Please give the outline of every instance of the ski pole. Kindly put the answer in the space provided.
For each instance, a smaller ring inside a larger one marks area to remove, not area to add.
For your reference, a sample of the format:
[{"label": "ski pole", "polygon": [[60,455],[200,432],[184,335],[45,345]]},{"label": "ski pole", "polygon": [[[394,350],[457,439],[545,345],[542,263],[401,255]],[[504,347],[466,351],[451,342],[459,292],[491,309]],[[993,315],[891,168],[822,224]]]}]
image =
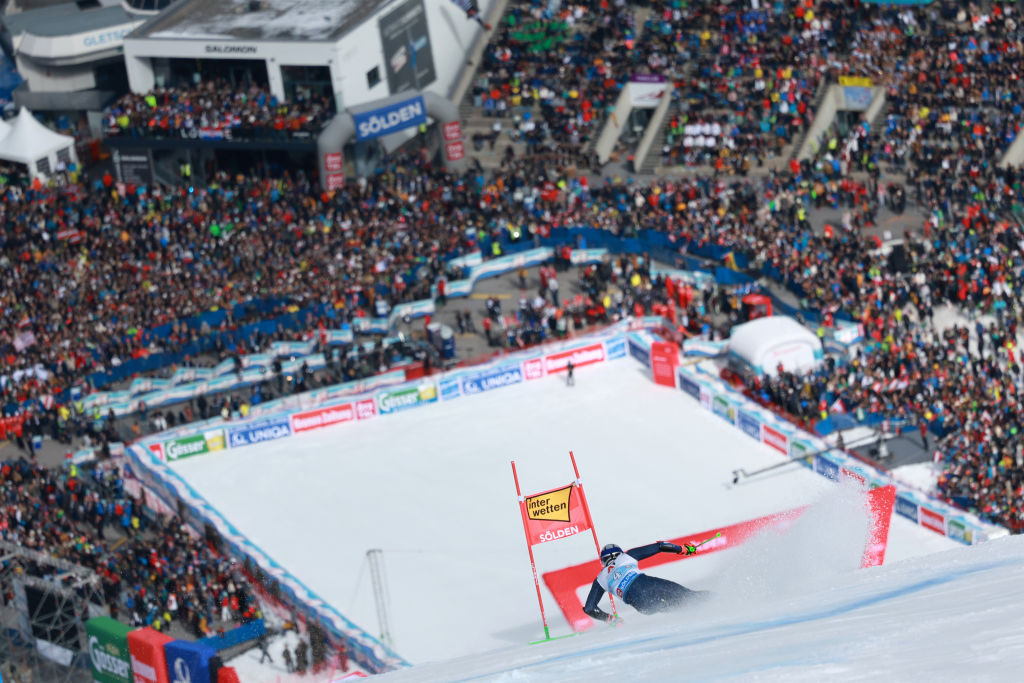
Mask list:
[{"label": "ski pole", "polygon": [[[721,536],[721,532],[717,532],[715,535],[696,544],[692,544],[695,554],[696,550],[705,544]],[[688,545],[683,545],[684,550]]]},{"label": "ski pole", "polygon": [[719,531],[713,536],[697,544],[695,544],[694,549],[698,548],[707,543],[721,536],[721,532]]}]

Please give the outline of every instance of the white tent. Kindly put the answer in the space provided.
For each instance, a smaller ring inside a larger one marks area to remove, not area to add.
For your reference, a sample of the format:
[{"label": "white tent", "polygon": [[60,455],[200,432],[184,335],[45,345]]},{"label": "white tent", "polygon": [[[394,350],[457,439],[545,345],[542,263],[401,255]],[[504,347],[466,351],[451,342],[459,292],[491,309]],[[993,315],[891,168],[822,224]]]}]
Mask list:
[{"label": "white tent", "polygon": [[52,131],[37,120],[26,107],[22,107],[20,112],[10,124],[4,123],[8,130],[0,138],[0,160],[24,164],[32,178],[48,177],[56,171],[59,161],[63,161],[65,165],[78,162],[74,138]]},{"label": "white tent", "polygon": [[822,343],[816,335],[793,319],[785,316],[770,316],[756,319],[733,327],[729,339],[729,356],[759,375],[767,374],[773,376],[777,374],[779,364],[788,372],[804,372],[817,366],[823,358]]}]

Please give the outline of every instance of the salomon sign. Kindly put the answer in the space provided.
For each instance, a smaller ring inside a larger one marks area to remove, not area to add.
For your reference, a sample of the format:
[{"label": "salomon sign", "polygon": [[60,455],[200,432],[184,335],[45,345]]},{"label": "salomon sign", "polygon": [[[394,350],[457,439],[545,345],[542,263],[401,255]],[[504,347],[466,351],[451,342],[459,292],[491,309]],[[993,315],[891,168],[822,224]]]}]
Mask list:
[{"label": "salomon sign", "polygon": [[417,95],[413,98],[406,100],[378,109],[353,115],[356,128],[356,138],[360,141],[369,140],[425,123],[427,119],[425,106],[422,96]]}]

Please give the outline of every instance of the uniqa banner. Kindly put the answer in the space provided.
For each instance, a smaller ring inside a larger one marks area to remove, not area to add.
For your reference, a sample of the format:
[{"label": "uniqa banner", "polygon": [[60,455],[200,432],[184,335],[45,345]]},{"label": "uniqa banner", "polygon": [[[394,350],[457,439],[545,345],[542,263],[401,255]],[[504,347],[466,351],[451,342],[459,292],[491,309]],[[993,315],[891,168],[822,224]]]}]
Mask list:
[{"label": "uniqa banner", "polygon": [[564,487],[526,497],[523,502],[525,508],[528,540],[531,546],[573,536],[590,529],[585,511],[582,495],[577,492],[574,483]]}]

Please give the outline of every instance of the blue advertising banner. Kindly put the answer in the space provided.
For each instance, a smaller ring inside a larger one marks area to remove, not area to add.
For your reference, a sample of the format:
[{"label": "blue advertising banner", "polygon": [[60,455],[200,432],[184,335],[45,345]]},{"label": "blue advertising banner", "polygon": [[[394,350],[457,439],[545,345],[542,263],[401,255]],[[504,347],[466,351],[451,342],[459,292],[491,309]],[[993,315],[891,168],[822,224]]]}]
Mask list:
[{"label": "blue advertising banner", "polygon": [[814,471],[823,476],[834,481],[837,481],[839,477],[839,466],[821,455],[817,455],[814,460]]},{"label": "blue advertising banner", "polygon": [[228,430],[229,444],[231,448],[239,447],[290,436],[291,430],[288,416],[255,422]]},{"label": "blue advertising banner", "polygon": [[458,377],[442,379],[439,386],[440,396],[441,400],[448,400],[460,397],[462,395],[461,382]]},{"label": "blue advertising banner", "polygon": [[761,430],[761,422],[743,410],[737,411],[736,424],[743,432],[758,441],[762,439]]},{"label": "blue advertising banner", "polygon": [[917,524],[919,520],[918,510],[919,510],[917,503],[909,498],[899,495],[895,499],[895,512]]},{"label": "blue advertising banner", "polygon": [[422,96],[418,95],[412,98],[384,107],[366,112],[353,115],[356,128],[356,138],[360,141],[374,139],[407,128],[420,125],[427,122],[426,108]]},{"label": "blue advertising banner", "polygon": [[212,648],[218,651],[233,647],[258,638],[266,633],[265,623],[263,619],[259,619],[247,622],[235,628],[217,635],[209,636],[194,642],[199,645]]},{"label": "blue advertising banner", "polygon": [[467,396],[522,382],[523,378],[522,372],[519,366],[501,366],[490,370],[486,372],[468,376],[464,376],[462,381],[463,391]]},{"label": "blue advertising banner", "polygon": [[194,642],[177,640],[166,643],[164,648],[169,680],[173,683],[211,683],[210,666],[210,660],[216,656],[216,650],[209,646]]},{"label": "blue advertising banner", "polygon": [[626,355],[626,341],[621,337],[616,337],[605,342],[606,350],[606,356],[607,360],[613,360],[625,357]]},{"label": "blue advertising banner", "polygon": [[650,368],[651,364],[649,350],[642,345],[639,340],[636,339],[631,335],[628,340],[628,348],[629,354],[642,363],[646,367]]},{"label": "blue advertising banner", "polygon": [[698,400],[700,400],[700,386],[693,380],[680,373],[679,375],[680,388],[686,393]]}]

